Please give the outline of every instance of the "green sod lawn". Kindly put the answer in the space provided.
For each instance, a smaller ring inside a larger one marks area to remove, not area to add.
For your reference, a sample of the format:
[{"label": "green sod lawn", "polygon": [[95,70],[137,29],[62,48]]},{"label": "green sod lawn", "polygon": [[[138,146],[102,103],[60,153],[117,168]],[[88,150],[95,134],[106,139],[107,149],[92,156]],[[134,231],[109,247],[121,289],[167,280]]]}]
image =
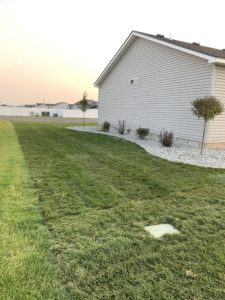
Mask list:
[{"label": "green sod lawn", "polygon": [[[0,292],[4,299],[135,299],[225,299],[225,221],[225,170],[208,169],[169,162],[150,155],[134,143],[113,137],[72,131],[64,128],[64,124],[46,124],[13,122],[14,127],[9,123],[2,123],[0,130],[1,155],[0,160],[1,171],[0,178],[0,222],[1,226],[0,263]],[[158,223],[170,223],[181,231],[181,235],[165,236],[157,241],[144,231],[144,226]]]},{"label": "green sod lawn", "polygon": [[37,197],[34,192],[23,154],[14,129],[12,125],[8,122],[0,122],[0,242],[0,299],[4,300],[13,299],[66,299],[63,286],[59,279],[59,273],[56,266],[53,261],[54,256],[49,250],[53,243],[52,236],[49,232],[41,212]]}]

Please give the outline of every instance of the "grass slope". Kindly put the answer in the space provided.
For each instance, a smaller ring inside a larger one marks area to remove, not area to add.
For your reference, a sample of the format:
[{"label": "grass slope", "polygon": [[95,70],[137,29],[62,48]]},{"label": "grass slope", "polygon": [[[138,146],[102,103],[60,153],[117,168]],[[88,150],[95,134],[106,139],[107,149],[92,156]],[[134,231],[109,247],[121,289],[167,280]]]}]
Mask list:
[{"label": "grass slope", "polygon": [[[46,221],[55,238],[53,251],[61,271],[61,279],[70,294],[69,299],[225,299],[224,276],[225,248],[224,240],[225,234],[225,174],[224,170],[207,169],[169,162],[152,156],[135,144],[113,137],[70,131],[59,126],[15,123],[16,130],[25,155]],[[174,225],[181,231],[181,235],[173,236],[166,236],[160,240],[153,239],[142,229],[146,225],[168,222]]]},{"label": "grass slope", "polygon": [[48,252],[50,236],[47,228],[43,225],[43,221],[40,213],[37,207],[37,200],[32,190],[31,183],[17,137],[13,126],[8,122],[0,122],[0,241],[0,298],[5,300],[12,299],[20,300],[31,299],[65,299],[63,290],[58,280],[56,273],[56,269],[51,262],[51,257]]}]

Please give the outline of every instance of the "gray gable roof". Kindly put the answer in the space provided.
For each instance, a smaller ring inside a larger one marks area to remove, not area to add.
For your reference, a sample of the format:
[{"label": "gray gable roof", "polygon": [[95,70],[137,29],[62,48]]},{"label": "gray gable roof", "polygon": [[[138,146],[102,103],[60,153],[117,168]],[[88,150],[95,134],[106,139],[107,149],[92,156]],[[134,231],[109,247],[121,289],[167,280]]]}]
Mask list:
[{"label": "gray gable roof", "polygon": [[163,41],[173,45],[175,45],[194,51],[207,55],[217,58],[225,59],[225,50],[222,50],[205,46],[203,46],[197,43],[190,43],[182,41],[166,38],[162,35],[153,35],[137,31],[132,31],[135,33],[141,34],[147,37],[151,37],[161,41]]}]

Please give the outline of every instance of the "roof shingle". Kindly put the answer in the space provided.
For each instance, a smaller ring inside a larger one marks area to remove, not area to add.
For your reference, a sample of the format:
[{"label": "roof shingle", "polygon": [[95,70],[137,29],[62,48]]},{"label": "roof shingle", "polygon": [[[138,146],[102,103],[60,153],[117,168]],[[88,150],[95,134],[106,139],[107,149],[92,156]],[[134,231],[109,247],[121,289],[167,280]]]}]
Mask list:
[{"label": "roof shingle", "polygon": [[144,35],[148,37],[151,37],[158,40],[163,41],[167,43],[182,47],[183,48],[198,52],[203,54],[211,56],[217,58],[225,59],[225,50],[222,50],[209,47],[200,45],[201,44],[195,43],[190,43],[182,41],[166,38],[161,35],[153,35],[137,31],[134,31],[134,33],[136,33]]}]

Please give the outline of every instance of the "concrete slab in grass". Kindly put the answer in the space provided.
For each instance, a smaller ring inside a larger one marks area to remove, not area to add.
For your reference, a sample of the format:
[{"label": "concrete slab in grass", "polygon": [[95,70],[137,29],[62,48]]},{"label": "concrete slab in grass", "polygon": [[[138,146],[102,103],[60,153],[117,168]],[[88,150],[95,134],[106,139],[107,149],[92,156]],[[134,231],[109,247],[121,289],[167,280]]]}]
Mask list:
[{"label": "concrete slab in grass", "polygon": [[168,234],[179,234],[180,232],[175,228],[172,225],[168,224],[159,224],[157,225],[145,226],[144,229],[154,237],[156,238],[160,238],[165,235]]}]

